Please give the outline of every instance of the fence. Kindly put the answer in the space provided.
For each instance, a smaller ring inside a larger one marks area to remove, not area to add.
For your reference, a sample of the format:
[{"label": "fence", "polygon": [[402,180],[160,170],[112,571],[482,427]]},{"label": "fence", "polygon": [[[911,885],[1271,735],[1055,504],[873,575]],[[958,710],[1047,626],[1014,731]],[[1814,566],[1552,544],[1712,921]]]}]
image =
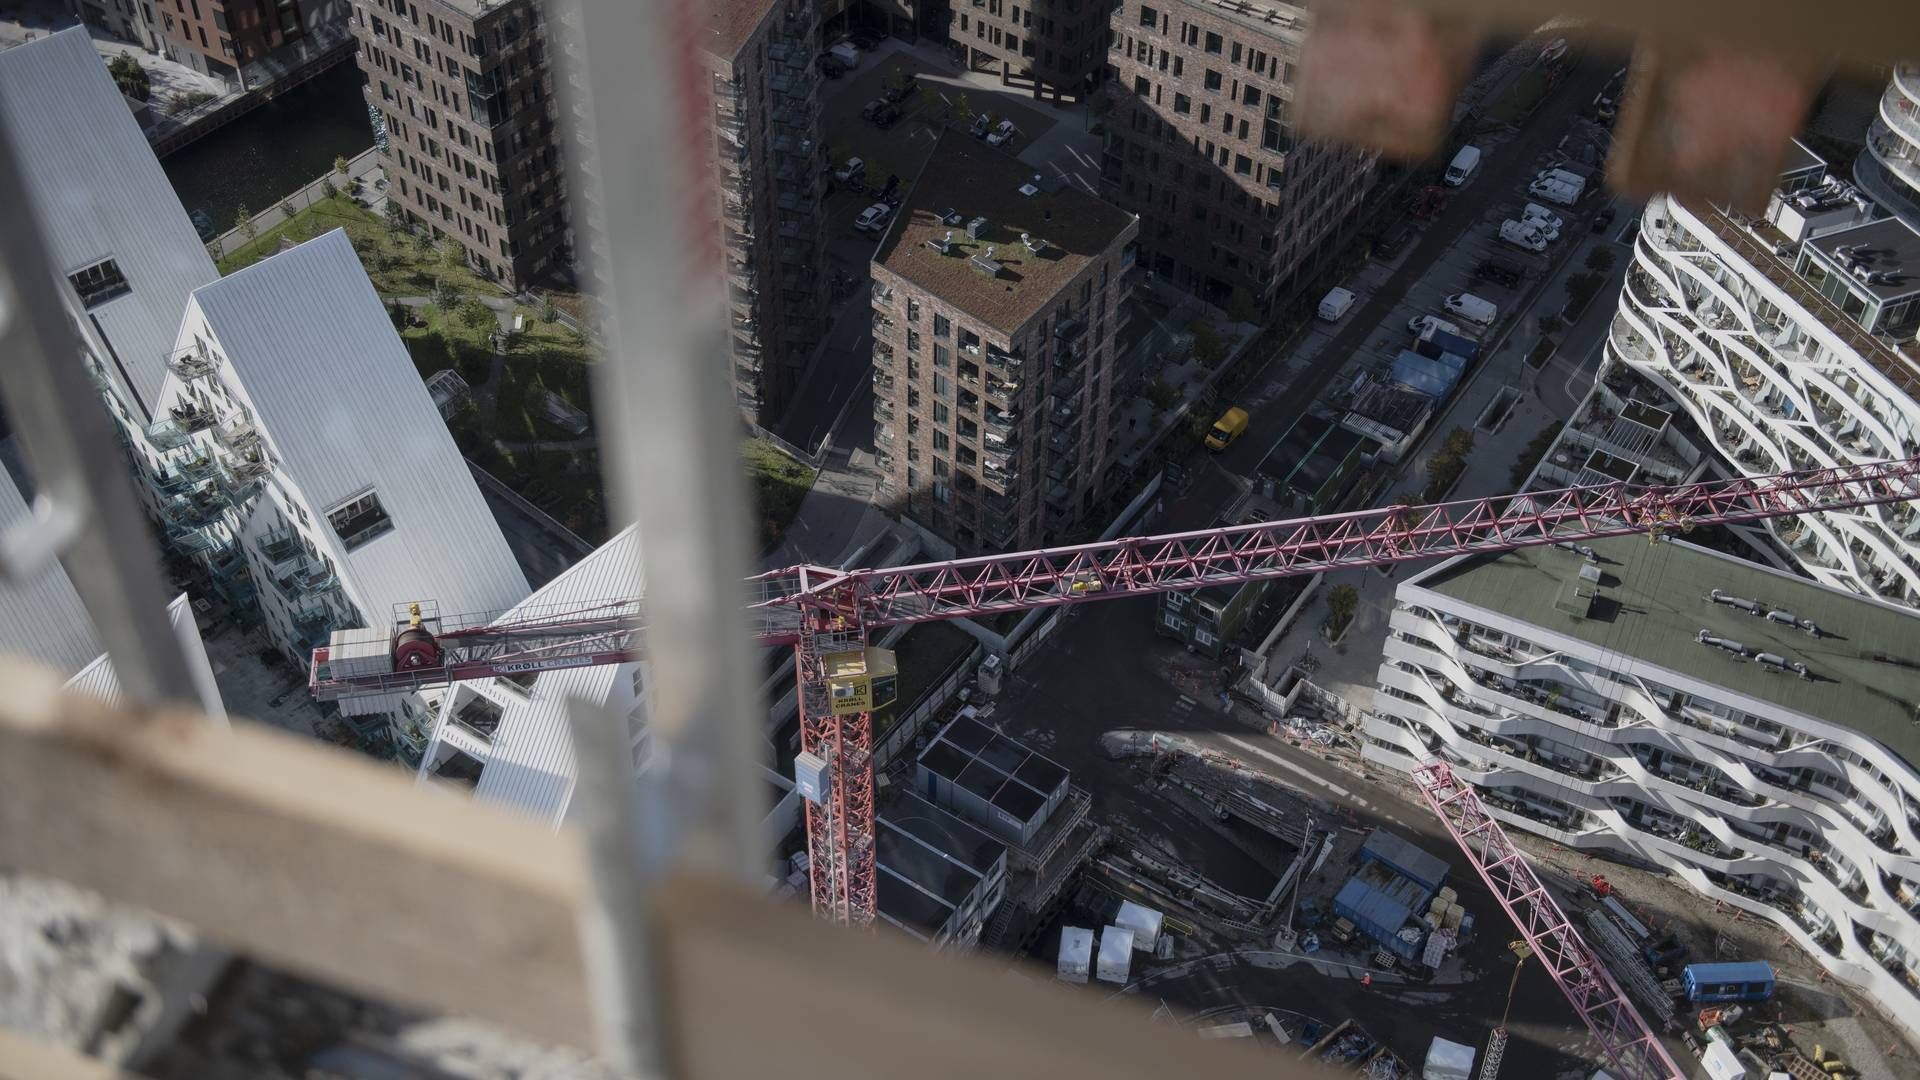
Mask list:
[{"label": "fence", "polygon": [[875,750],[875,769],[882,769],[916,737],[920,728],[951,700],[971,677],[986,655],[984,646],[976,645],[969,654],[950,665],[945,676],[932,689],[922,694],[910,711],[894,727]]},{"label": "fence", "polygon": [[307,209],[326,196],[325,187],[329,182],[338,190],[348,190],[353,175],[378,154],[377,148],[370,148],[350,159],[346,177],[332,170],[269,207],[256,209],[247,225],[238,225],[219,235],[207,244],[209,255],[217,260],[252,242],[259,233],[280,225],[291,217],[286,208],[296,214]]}]

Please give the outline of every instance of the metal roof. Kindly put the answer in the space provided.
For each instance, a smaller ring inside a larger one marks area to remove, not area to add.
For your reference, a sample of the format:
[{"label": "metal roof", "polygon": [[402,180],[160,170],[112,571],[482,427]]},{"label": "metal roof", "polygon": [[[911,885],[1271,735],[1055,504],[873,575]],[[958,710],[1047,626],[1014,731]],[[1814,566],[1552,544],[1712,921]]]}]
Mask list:
[{"label": "metal roof", "polygon": [[[578,771],[564,707],[570,698],[592,705],[604,705],[618,686],[629,682],[638,663],[546,671],[538,675],[528,692],[499,679],[478,680],[473,687],[502,706],[502,715],[494,733],[475,792],[476,797],[508,805],[557,826],[564,821]],[[515,610],[576,605],[612,597],[642,596],[645,590],[637,528],[631,525],[523,601]],[[443,703],[433,739],[423,760],[422,776],[427,776],[458,695],[450,692]],[[459,746],[470,753],[467,740]]]},{"label": "metal roof", "polygon": [[[0,653],[25,655],[70,676],[88,666],[102,651],[89,616],[63,568],[56,564],[24,580],[0,579]],[[10,473],[0,468],[0,530],[10,530],[31,513]]]},{"label": "metal roof", "polygon": [[1068,770],[1035,753],[1018,742],[998,734],[968,718],[957,717],[923,750],[918,763],[937,775],[968,790],[1023,823],[1029,822],[1044,808],[1049,797],[1069,782]]},{"label": "metal roof", "polygon": [[[185,653],[195,686],[210,717],[216,724],[225,725],[228,720],[188,595],[183,592],[168,605],[169,622]],[[109,656],[103,653],[71,678],[65,687],[69,692],[99,698],[112,705],[120,702],[121,690]]]},{"label": "metal roof", "polygon": [[1416,846],[1404,838],[1388,830],[1378,829],[1365,842],[1360,853],[1362,859],[1378,861],[1402,875],[1432,890],[1437,889],[1444,882],[1448,872],[1447,864],[1440,858]]},{"label": "metal roof", "polygon": [[878,910],[883,919],[924,940],[936,935],[1005,857],[1006,847],[961,819],[908,792],[902,792],[878,815],[876,843]]},{"label": "metal roof", "polygon": [[[380,625],[399,603],[431,599],[446,613],[500,611],[526,598],[530,588],[343,230],[337,229],[194,291],[180,346],[191,345],[200,316],[233,376],[233,395],[250,408],[278,465],[283,487],[304,501],[349,596],[367,618]],[[371,490],[394,527],[348,551],[323,518],[328,511]],[[162,398],[179,393],[177,378]]]},{"label": "metal roof", "polygon": [[100,359],[111,368],[115,359],[141,402],[151,409],[167,374],[166,364],[189,293],[219,276],[178,198],[84,28],[76,27],[0,52],[0,122],[11,138],[14,164],[22,171],[33,214],[8,211],[15,222],[37,218],[52,261],[63,275],[113,257],[131,289],[88,312],[98,322],[116,357]]},{"label": "metal roof", "polygon": [[[1606,651],[1610,664],[1633,662],[1643,676],[1663,681],[1663,671],[1717,688],[1716,698],[1736,705],[1743,697],[1871,737],[1910,763],[1920,763],[1920,727],[1914,724],[1920,679],[1920,614],[1678,541],[1650,545],[1645,537],[1629,536],[1588,542],[1600,555],[1600,600],[1588,618],[1576,618],[1555,605],[1585,563],[1579,554],[1554,547],[1525,548],[1493,556],[1460,556],[1408,581],[1407,588],[1425,590]],[[1772,671],[1695,641],[1700,630],[1808,665],[1812,681]],[[1819,637],[1706,599],[1712,589],[1812,620],[1823,632]]]}]

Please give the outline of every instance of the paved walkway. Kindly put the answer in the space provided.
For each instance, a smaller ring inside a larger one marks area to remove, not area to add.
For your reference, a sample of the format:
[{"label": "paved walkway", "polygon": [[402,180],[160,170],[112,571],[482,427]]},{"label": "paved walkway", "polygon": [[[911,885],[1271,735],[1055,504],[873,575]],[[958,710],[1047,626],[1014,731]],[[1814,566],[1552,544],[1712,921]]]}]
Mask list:
[{"label": "paved walkway", "polygon": [[378,150],[370,148],[349,161],[346,178],[332,170],[271,206],[253,209],[253,235],[237,225],[208,243],[209,254],[216,260],[249,243],[257,236],[289,220],[286,207],[298,214],[326,196],[325,187],[330,182],[338,191],[359,191],[363,198],[370,198],[376,208],[384,202],[385,177]]},{"label": "paved walkway", "polygon": [[[157,111],[176,93],[206,93],[221,96],[230,90],[222,80],[196,72],[192,68],[147,51],[137,43],[116,38],[97,26],[88,25],[87,30],[104,62],[124,52],[130,53],[148,74],[151,90],[150,102]],[[0,49],[10,48],[80,23],[63,5],[47,0],[11,0],[0,13]]]}]

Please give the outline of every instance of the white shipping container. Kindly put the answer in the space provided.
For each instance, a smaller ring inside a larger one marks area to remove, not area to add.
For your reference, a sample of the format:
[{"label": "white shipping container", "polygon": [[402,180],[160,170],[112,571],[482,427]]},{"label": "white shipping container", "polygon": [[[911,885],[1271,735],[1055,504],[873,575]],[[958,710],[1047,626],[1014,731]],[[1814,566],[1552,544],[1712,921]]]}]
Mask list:
[{"label": "white shipping container", "polygon": [[1093,930],[1069,926],[1062,929],[1061,943],[1057,963],[1057,979],[1085,985],[1089,980],[1094,942]]},{"label": "white shipping container", "polygon": [[1129,981],[1134,935],[1132,931],[1122,927],[1109,925],[1102,930],[1098,947],[1097,976],[1100,980],[1123,985]]},{"label": "white shipping container", "polygon": [[1134,931],[1134,949],[1143,952],[1153,952],[1159,940],[1164,918],[1162,913],[1131,901],[1124,901],[1114,919],[1114,925]]}]

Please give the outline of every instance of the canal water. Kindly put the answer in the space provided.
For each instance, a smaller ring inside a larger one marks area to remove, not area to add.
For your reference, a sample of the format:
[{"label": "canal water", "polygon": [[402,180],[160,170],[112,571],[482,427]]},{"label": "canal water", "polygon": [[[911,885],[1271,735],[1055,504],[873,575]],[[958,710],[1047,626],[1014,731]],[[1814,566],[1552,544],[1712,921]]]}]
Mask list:
[{"label": "canal water", "polygon": [[234,224],[235,211],[242,205],[257,213],[328,172],[337,156],[352,157],[374,145],[358,67],[349,59],[309,82],[291,90],[232,123],[164,158],[162,165],[189,215],[200,210],[211,216],[217,231],[224,232]]}]

